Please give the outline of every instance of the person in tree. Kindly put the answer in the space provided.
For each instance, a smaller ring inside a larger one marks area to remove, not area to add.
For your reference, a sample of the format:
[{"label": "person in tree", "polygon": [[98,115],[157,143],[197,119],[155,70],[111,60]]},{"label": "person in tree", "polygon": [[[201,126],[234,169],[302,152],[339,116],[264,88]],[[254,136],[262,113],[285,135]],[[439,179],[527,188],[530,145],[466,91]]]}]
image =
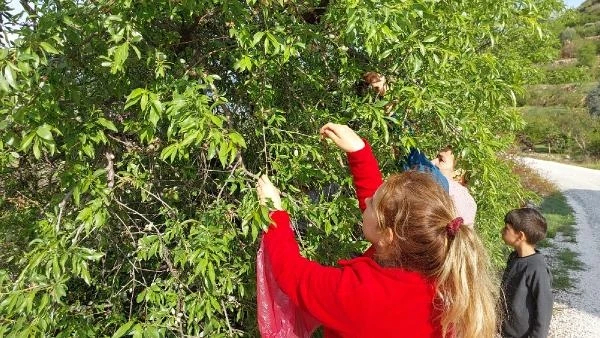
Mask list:
[{"label": "person in tree", "polygon": [[505,299],[506,316],[502,324],[502,337],[523,337],[540,338],[548,336],[553,306],[553,298],[551,284],[552,276],[543,256],[536,248],[536,244],[546,237],[547,225],[545,218],[535,209],[526,207],[509,211],[504,218],[505,226],[502,231],[502,237],[505,243],[515,250],[510,254],[502,280],[502,289]]},{"label": "person in tree", "polygon": [[372,250],[355,259],[340,261],[338,267],[328,267],[302,257],[291,226],[290,214],[283,210],[279,192],[266,176],[262,176],[257,183],[257,193],[262,204],[272,206],[271,218],[273,222],[263,237],[264,249],[277,284],[295,305],[312,316],[323,325],[325,337],[493,337],[496,331],[496,299],[487,255],[477,234],[456,215],[451,198],[429,174],[412,170],[392,175],[384,183],[376,160],[369,145],[347,126],[328,123],[320,131],[323,136],[330,139],[347,154],[362,215],[362,228],[364,236],[372,245]]},{"label": "person in tree", "polygon": [[466,224],[474,225],[477,208],[477,204],[467,188],[466,189],[466,184],[464,172],[455,170],[455,166],[456,162],[454,154],[450,147],[443,148],[432,161],[433,165],[437,167],[441,173],[448,181],[448,192],[452,199],[459,215],[464,219]]},{"label": "person in tree", "polygon": [[455,168],[455,159],[452,151],[448,146],[440,151],[434,159],[430,161],[421,151],[416,148],[411,148],[409,154],[402,159],[401,164],[405,170],[416,170],[430,173],[438,184],[450,195],[456,209],[458,216],[462,217],[467,226],[473,227],[475,223],[475,218],[477,209],[477,205],[474,199],[461,181],[464,182],[463,175],[457,175]]}]

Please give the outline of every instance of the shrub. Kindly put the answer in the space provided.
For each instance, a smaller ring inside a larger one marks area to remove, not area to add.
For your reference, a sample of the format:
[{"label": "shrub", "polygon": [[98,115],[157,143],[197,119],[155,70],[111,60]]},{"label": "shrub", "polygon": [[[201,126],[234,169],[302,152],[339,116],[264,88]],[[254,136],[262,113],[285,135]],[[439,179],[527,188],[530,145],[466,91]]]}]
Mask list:
[{"label": "shrub", "polygon": [[590,115],[585,109],[572,109],[568,107],[523,107],[521,110],[526,124],[520,139],[526,141],[521,144],[529,149],[532,145],[543,145],[546,152],[565,153],[575,156],[587,156],[593,153],[597,136],[598,130],[600,130],[600,119]]},{"label": "shrub", "polygon": [[589,67],[582,67],[571,65],[567,66],[560,66],[556,67],[552,66],[546,67],[541,70],[538,77],[532,82],[535,84],[560,84],[589,82],[593,79],[593,75]]},{"label": "shrub", "polygon": [[588,109],[589,114],[595,116],[600,116],[600,84],[598,84],[595,88],[590,91],[586,97],[586,105]]},{"label": "shrub", "polygon": [[596,63],[597,58],[597,54],[596,43],[591,41],[582,41],[579,45],[576,51],[576,55],[579,65],[580,65],[592,68]]},{"label": "shrub", "polygon": [[574,41],[578,36],[578,35],[575,29],[571,27],[566,27],[560,34],[560,38],[563,45],[568,42]]}]

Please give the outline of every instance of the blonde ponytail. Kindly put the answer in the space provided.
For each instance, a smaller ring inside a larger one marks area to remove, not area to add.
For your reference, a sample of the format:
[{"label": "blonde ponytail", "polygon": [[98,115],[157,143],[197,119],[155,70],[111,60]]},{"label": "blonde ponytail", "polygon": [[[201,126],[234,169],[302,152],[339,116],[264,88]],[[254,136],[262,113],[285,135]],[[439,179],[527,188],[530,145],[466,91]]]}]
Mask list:
[{"label": "blonde ponytail", "polygon": [[[398,267],[422,273],[426,277],[436,281],[437,295],[434,305],[438,311],[444,337],[471,338],[482,338],[495,337],[498,320],[496,311],[499,286],[494,282],[487,253],[478,235],[469,227],[465,225],[455,226],[456,213],[450,196],[432,179],[431,175],[412,171],[402,173],[390,176],[381,188],[381,198],[376,208],[379,227],[392,229],[394,235],[391,243],[387,246],[378,249],[375,258],[381,265]],[[452,224],[449,231],[448,224]]]},{"label": "blonde ponytail", "polygon": [[492,277],[490,263],[485,249],[478,235],[470,228],[464,225],[459,228],[454,237],[448,237],[448,249],[445,261],[441,266],[437,279],[437,288],[439,300],[442,307],[440,320],[444,337],[450,336],[463,338],[478,337],[494,337],[497,332],[497,305],[498,287]]}]

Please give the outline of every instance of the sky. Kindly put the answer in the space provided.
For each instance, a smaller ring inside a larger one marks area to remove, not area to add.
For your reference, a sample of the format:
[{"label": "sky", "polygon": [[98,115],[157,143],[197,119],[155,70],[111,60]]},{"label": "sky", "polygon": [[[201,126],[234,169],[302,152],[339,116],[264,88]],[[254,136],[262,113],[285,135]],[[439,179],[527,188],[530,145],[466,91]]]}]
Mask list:
[{"label": "sky", "polygon": [[569,7],[576,7],[578,6],[586,0],[564,0],[565,4]]}]

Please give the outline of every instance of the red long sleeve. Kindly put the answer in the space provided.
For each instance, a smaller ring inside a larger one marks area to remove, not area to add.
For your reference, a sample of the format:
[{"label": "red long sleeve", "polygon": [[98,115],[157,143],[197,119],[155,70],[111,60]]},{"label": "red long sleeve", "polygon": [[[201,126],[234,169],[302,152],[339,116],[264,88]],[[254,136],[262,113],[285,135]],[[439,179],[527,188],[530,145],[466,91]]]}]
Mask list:
[{"label": "red long sleeve", "polygon": [[325,328],[325,337],[399,337],[441,337],[433,306],[435,287],[418,273],[396,268],[383,268],[370,258],[361,257],[346,261],[339,261],[340,267],[326,267],[302,257],[291,227],[289,215],[284,211],[277,211],[271,214],[274,223],[263,237],[265,249],[271,264],[272,271],[279,286],[292,302],[314,316]]},{"label": "red long sleeve", "polygon": [[338,286],[341,284],[354,283],[348,280],[354,278],[338,268],[326,267],[300,256],[299,248],[290,225],[289,215],[284,211],[275,211],[271,216],[275,224],[264,236],[265,251],[271,263],[272,270],[279,286],[285,294],[289,296],[293,303],[308,311],[313,316],[327,327],[343,331],[345,323],[349,320],[358,319],[347,317],[358,312],[346,310],[356,307],[352,298],[347,294],[339,294]]},{"label": "red long sleeve", "polygon": [[[273,223],[263,238],[264,248],[277,284],[293,303],[314,316],[324,327],[325,337],[441,337],[439,323],[435,321],[436,314],[433,308],[433,300],[436,287],[418,273],[396,268],[383,268],[368,256],[339,262],[340,267],[327,267],[302,257],[292,229],[289,214],[284,211],[276,211],[271,214]],[[354,153],[348,153],[348,157],[361,210],[365,210],[365,199],[373,195],[383,181],[375,158],[368,144],[364,148]]]},{"label": "red long sleeve", "polygon": [[355,187],[360,209],[362,211],[366,209],[365,199],[371,197],[383,182],[383,179],[376,159],[368,142],[365,139],[365,147],[360,150],[353,152],[347,154],[350,169]]}]

